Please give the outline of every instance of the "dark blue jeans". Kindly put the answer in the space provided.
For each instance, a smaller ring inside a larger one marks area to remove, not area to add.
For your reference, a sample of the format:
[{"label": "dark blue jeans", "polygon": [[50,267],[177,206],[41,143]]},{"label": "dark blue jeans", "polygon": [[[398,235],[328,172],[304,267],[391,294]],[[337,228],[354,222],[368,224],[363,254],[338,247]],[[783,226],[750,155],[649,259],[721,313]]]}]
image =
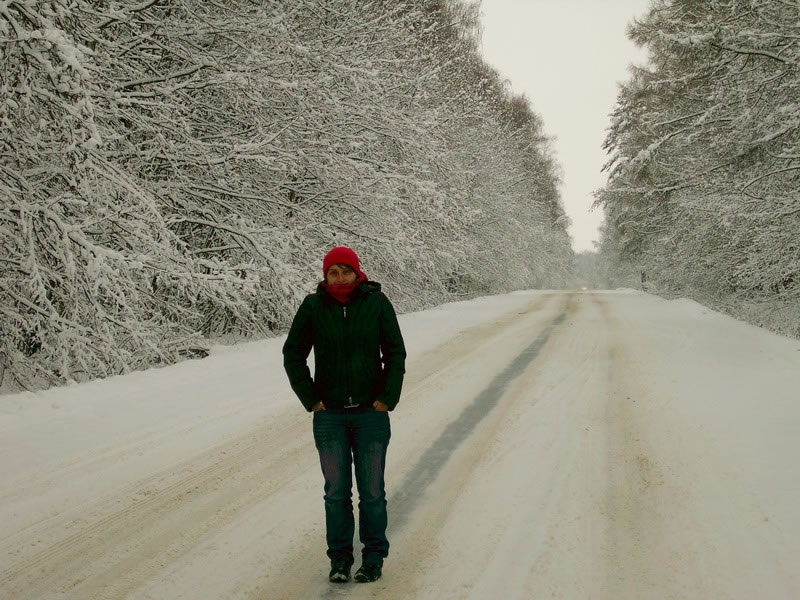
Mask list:
[{"label": "dark blue jeans", "polygon": [[354,519],[352,499],[352,474],[354,465],[359,499],[359,537],[363,547],[363,562],[381,562],[388,555],[389,543],[386,536],[387,508],[384,479],[386,453],[390,438],[389,413],[376,411],[371,406],[352,409],[329,409],[313,413],[313,431],[325,482],[324,488],[328,557],[332,560],[344,560],[352,564],[354,559],[353,553]]}]

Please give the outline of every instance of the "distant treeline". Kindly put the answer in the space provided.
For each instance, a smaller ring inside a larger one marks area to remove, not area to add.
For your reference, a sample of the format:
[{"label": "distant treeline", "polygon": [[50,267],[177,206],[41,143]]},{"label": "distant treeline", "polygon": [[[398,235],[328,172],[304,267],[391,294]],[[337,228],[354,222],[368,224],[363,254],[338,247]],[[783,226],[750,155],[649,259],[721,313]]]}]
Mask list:
[{"label": "distant treeline", "polygon": [[649,65],[635,69],[620,93],[606,145],[612,154],[609,185],[597,194],[597,202],[605,207],[607,220],[601,248],[618,281],[640,281],[664,294],[681,293],[789,335],[800,336],[800,2],[769,0],[699,2],[694,0],[656,0],[646,16],[630,28],[631,38],[649,50]]},{"label": "distant treeline", "polygon": [[[538,117],[479,56],[478,6],[454,0],[268,0],[263,2],[198,0],[122,0],[111,3],[76,0],[10,1],[0,3],[0,384],[5,389],[36,388],[116,374],[204,354],[208,340],[225,336],[265,336],[284,329],[301,299],[321,276],[321,257],[332,245],[349,244],[361,254],[367,274],[383,283],[401,310],[415,309],[457,297],[565,285],[573,258],[558,190],[558,169]],[[773,179],[751,184],[753,194]]]}]

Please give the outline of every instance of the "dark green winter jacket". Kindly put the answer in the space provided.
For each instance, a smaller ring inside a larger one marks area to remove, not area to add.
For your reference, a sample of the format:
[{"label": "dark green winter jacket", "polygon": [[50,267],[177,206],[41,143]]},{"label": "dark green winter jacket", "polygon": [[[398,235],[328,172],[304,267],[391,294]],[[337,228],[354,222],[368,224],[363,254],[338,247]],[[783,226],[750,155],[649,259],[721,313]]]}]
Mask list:
[{"label": "dark green winter jacket", "polygon": [[[317,292],[306,297],[296,313],[283,349],[284,364],[291,386],[305,408],[309,411],[321,400],[327,408],[339,408],[346,404],[370,405],[377,399],[393,410],[399,401],[405,369],[406,352],[394,309],[377,282],[366,281],[356,286],[347,305],[342,305],[326,292],[323,285],[318,286]],[[307,363],[307,358],[313,346],[314,352],[315,373],[312,379]]]}]

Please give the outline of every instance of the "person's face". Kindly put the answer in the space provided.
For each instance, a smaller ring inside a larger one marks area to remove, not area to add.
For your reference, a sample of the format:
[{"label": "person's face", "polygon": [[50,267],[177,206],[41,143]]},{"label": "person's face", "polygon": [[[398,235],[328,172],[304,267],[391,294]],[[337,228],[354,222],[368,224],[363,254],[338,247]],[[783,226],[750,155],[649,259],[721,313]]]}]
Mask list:
[{"label": "person's face", "polygon": [[334,285],[339,284],[350,284],[356,281],[357,276],[353,269],[350,266],[341,264],[329,266],[326,278],[328,284]]}]

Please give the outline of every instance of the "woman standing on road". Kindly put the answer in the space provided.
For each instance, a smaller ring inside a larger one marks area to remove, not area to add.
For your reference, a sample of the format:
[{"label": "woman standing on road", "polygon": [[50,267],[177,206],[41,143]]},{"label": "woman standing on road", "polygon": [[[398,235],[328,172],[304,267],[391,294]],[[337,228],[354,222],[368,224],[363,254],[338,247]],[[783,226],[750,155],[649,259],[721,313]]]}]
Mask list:
[{"label": "woman standing on road", "polygon": [[[323,473],[328,555],[331,561],[330,582],[347,582],[354,559],[353,551],[354,521],[352,498],[352,470],[354,464],[359,500],[359,531],[362,544],[362,563],[354,578],[357,582],[375,582],[381,575],[384,558],[388,555],[389,543],[386,537],[387,517],[384,477],[386,453],[390,437],[389,411],[393,410],[399,400],[405,368],[406,351],[393,306],[381,290],[380,284],[369,280],[361,270],[357,253],[343,246],[332,249],[323,259],[323,279],[314,294],[307,296],[296,313],[283,349],[284,366],[293,390],[307,410],[313,412],[313,433]],[[314,347],[315,372],[312,380],[306,359]]]}]

